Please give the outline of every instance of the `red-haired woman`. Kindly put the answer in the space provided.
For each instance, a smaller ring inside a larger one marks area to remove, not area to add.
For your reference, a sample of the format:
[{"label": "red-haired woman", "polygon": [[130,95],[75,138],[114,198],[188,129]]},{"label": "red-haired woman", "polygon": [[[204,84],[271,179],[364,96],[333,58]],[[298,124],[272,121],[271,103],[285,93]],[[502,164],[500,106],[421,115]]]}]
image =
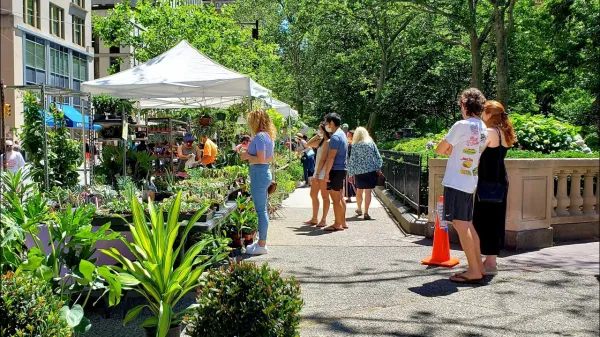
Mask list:
[{"label": "red-haired woman", "polygon": [[[478,168],[478,186],[475,198],[473,224],[480,239],[481,254],[486,256],[484,263],[485,275],[496,275],[498,272],[496,260],[498,254],[504,243],[505,224],[507,207],[508,179],[504,159],[508,150],[516,141],[514,130],[502,104],[496,101],[489,100],[485,103],[482,118],[488,128],[488,135]],[[481,201],[479,197],[480,186],[487,183],[497,183],[505,188],[504,195],[502,202]]]}]

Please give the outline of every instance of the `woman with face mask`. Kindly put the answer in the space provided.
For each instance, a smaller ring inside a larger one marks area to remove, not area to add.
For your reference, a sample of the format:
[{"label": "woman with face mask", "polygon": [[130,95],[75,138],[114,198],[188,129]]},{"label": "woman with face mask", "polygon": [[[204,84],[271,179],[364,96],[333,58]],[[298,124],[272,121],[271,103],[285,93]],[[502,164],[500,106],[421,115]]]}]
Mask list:
[{"label": "woman with face mask", "polygon": [[[329,192],[327,188],[327,183],[324,179],[325,173],[325,164],[327,159],[327,155],[329,147],[329,143],[330,133],[326,131],[324,123],[321,123],[318,131],[316,137],[318,137],[318,143],[316,146],[317,150],[315,165],[315,171],[312,180],[310,195],[312,200],[312,209],[313,213],[311,219],[305,222],[305,224],[318,227],[326,227],[326,220],[331,202],[329,196]],[[323,201],[323,213],[320,221],[318,223],[318,213],[320,205],[318,194],[320,190]]]}]

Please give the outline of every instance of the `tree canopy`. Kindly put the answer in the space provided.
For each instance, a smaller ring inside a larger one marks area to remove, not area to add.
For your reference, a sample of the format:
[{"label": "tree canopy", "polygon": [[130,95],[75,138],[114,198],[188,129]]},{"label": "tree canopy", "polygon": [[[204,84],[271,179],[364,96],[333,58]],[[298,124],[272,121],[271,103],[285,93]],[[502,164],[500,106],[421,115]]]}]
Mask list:
[{"label": "tree canopy", "polygon": [[[230,68],[250,75],[274,91],[277,97],[293,105],[307,119],[319,119],[328,112],[338,112],[351,127],[368,126],[378,138],[390,138],[399,128],[414,128],[417,134],[442,131],[460,116],[456,99],[461,90],[476,85],[490,98],[503,102],[509,112],[554,115],[584,127],[584,133],[597,132],[600,88],[600,0],[360,0],[237,0],[219,12],[209,5],[186,5],[171,7],[170,2],[140,3],[133,9],[124,4],[117,5],[107,18],[95,18],[95,32],[110,45],[133,45],[139,60],[144,61],[165,51],[184,38],[210,57]],[[241,23],[259,21],[259,40],[252,40],[250,28]],[[145,28],[138,37],[133,34],[133,22]]]}]

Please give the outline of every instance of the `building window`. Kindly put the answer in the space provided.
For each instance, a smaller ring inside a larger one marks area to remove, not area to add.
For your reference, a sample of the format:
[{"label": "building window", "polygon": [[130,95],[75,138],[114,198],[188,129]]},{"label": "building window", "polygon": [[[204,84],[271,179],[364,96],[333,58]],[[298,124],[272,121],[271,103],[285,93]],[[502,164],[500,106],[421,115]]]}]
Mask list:
[{"label": "building window", "polygon": [[113,46],[109,48],[109,53],[112,54],[119,54],[120,52],[120,47],[118,46]]},{"label": "building window", "polygon": [[40,20],[41,22],[40,15],[40,0],[24,0],[23,2],[25,18],[24,17],[25,23],[37,28],[40,29],[41,25]]},{"label": "building window", "polygon": [[72,0],[73,3],[83,8],[85,8],[85,4],[84,0]]},{"label": "building window", "polygon": [[[79,91],[81,87],[81,83],[88,80],[88,75],[87,56],[78,53],[73,51],[73,85],[71,89]],[[77,110],[81,112],[81,98],[76,96],[73,100],[73,105]]]},{"label": "building window", "polygon": [[94,49],[94,53],[97,54],[101,53],[100,52],[100,39],[98,36],[94,35],[92,37],[92,44]]},{"label": "building window", "polygon": [[50,32],[54,35],[64,39],[64,30],[65,32],[64,23],[64,10],[61,8],[53,4],[50,4]]},{"label": "building window", "polygon": [[50,48],[50,85],[66,88],[70,88],[69,81],[69,50],[66,48],[53,43],[51,43]]},{"label": "building window", "polygon": [[77,44],[81,46],[85,46],[85,20],[76,16],[73,16],[73,43]]},{"label": "building window", "polygon": [[37,85],[42,83],[46,83],[46,62],[45,41],[30,35],[26,35],[25,52],[25,84],[30,85]]},{"label": "building window", "polygon": [[100,78],[100,59],[97,57],[95,57],[94,60],[94,79]]}]

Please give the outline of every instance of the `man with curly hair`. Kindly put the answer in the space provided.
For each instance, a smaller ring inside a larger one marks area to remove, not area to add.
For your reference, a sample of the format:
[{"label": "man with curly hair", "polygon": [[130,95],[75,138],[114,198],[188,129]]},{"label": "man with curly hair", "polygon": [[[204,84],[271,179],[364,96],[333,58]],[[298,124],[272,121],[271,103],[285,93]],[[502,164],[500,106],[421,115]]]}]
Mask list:
[{"label": "man with curly hair", "polygon": [[444,177],[442,183],[444,187],[444,214],[440,214],[440,220],[448,221],[452,223],[459,236],[462,247],[468,262],[468,269],[464,272],[453,275],[449,280],[459,283],[471,283],[481,281],[485,272],[480,251],[480,241],[472,222],[473,216],[474,194],[477,185],[479,160],[487,137],[487,127],[480,118],[486,99],[479,89],[470,88],[462,92],[458,101],[462,114],[463,120],[456,122],[445,137],[436,148],[435,153],[449,156]]}]

